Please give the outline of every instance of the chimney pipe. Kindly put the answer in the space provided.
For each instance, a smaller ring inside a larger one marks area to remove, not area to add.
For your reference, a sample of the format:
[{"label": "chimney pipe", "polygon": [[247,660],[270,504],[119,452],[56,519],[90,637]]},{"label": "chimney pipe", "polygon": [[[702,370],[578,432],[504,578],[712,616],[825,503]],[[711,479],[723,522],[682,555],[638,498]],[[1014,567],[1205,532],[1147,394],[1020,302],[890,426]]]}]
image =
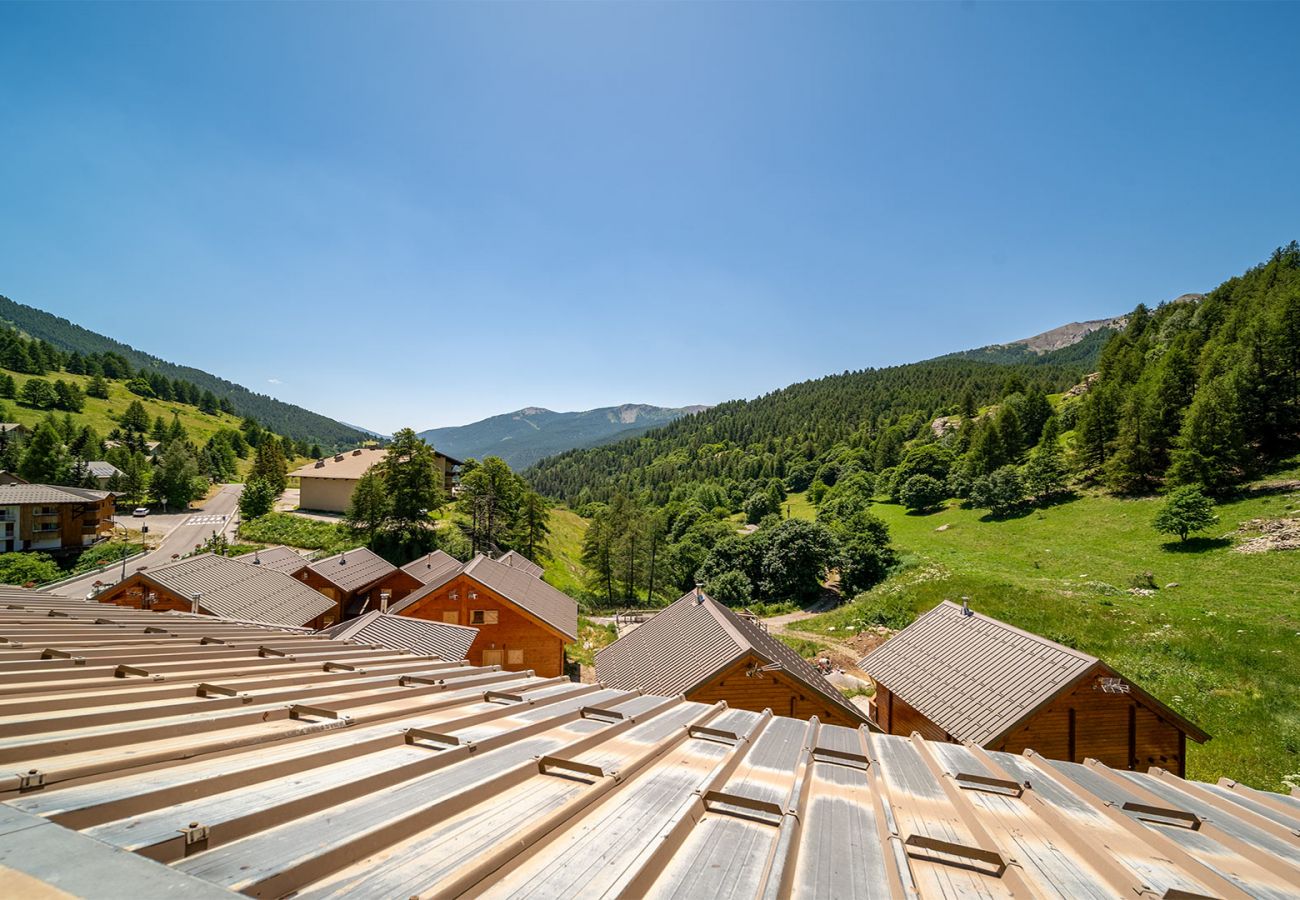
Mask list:
[{"label": "chimney pipe", "polygon": [[973,615],[973,611],[969,607],[969,597],[962,597],[962,614],[965,618]]},{"label": "chimney pipe", "polygon": [[191,612],[195,614],[199,613],[201,597],[201,593],[195,593],[192,599]]},{"label": "chimney pipe", "polygon": [[388,606],[391,598],[391,590],[384,589],[380,591],[380,612],[386,614],[388,610]]}]

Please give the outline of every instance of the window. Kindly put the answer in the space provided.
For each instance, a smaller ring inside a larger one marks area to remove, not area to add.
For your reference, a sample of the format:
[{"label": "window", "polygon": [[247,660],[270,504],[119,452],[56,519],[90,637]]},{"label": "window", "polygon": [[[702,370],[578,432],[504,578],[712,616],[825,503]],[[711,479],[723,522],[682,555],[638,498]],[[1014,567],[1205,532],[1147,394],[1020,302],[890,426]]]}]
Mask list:
[{"label": "window", "polygon": [[522,665],[524,661],[524,655],[522,650],[518,649],[512,649],[507,651],[507,665]]},{"label": "window", "polygon": [[476,625],[491,624],[498,624],[498,610],[472,610],[470,623]]},{"label": "window", "polygon": [[450,624],[458,624],[458,612],[454,611],[443,611],[443,622]]}]

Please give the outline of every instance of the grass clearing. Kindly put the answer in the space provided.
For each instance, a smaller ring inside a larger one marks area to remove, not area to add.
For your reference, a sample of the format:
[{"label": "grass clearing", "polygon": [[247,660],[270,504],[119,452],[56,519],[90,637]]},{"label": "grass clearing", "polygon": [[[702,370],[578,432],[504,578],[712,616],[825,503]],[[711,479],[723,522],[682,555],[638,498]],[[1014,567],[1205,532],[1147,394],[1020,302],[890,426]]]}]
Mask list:
[{"label": "grass clearing", "polygon": [[582,545],[588,522],[571,510],[557,507],[551,510],[550,523],[550,536],[546,546],[550,554],[548,558],[540,562],[544,565],[544,579],[554,587],[582,603],[590,598],[590,593],[583,579],[584,568],[581,563]]},{"label": "grass clearing", "polygon": [[[1006,521],[984,521],[982,512],[950,506],[929,515],[910,515],[897,505],[877,505],[908,565],[857,603],[789,626],[812,634],[860,630],[871,624],[873,613],[882,608],[906,618],[946,599],[969,597],[974,609],[1098,656],[1209,731],[1214,738],[1203,746],[1189,742],[1188,775],[1209,782],[1225,775],[1260,788],[1283,790],[1300,783],[1300,552],[1236,553],[1231,536],[1241,522],[1256,518],[1281,516],[1300,508],[1297,494],[1274,494],[1238,500],[1218,507],[1220,521],[1211,536],[1180,547],[1156,534],[1150,524],[1161,501],[1088,496]],[[1146,582],[1148,572],[1158,589],[1148,596],[1131,594],[1129,588]]]},{"label": "grass clearing", "polygon": [[353,535],[349,529],[340,524],[310,519],[284,512],[271,512],[254,520],[241,522],[238,536],[240,540],[271,544],[280,544],[301,549],[316,550],[320,556],[328,556],[361,546],[365,542]]}]

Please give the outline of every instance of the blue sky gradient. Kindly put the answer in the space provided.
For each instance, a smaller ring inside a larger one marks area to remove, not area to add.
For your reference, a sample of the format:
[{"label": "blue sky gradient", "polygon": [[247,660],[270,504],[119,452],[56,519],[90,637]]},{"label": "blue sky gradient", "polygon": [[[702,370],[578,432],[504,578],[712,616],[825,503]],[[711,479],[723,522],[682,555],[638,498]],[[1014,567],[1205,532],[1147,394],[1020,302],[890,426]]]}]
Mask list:
[{"label": "blue sky gradient", "polygon": [[675,405],[755,396],[797,380],[1003,341],[1214,286],[1300,234],[1299,4],[511,4],[433,5],[409,4],[0,4],[0,292],[141,348],[345,420],[383,430],[458,424],[531,404],[569,410],[634,401]]}]

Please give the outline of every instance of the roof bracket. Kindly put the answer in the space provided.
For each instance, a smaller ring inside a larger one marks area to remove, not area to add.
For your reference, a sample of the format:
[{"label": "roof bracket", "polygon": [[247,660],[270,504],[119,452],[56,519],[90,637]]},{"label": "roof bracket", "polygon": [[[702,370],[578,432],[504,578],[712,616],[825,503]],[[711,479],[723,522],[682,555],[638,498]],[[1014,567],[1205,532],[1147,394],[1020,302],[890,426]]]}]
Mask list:
[{"label": "roof bracket", "polygon": [[625,714],[616,710],[590,706],[585,706],[579,709],[580,717],[584,719],[590,719],[601,722],[610,723],[621,721],[627,718]]},{"label": "roof bracket", "polygon": [[721,743],[733,746],[738,745],[741,740],[737,733],[700,725],[687,725],[686,730],[689,737]]},{"label": "roof bracket", "polygon": [[184,839],[185,855],[201,850],[206,849],[209,836],[209,828],[196,822],[191,822],[188,827],[179,829]]},{"label": "roof bracket", "polygon": [[200,641],[200,645],[217,644],[225,645],[229,642],[220,639],[208,636],[203,636]]},{"label": "roof bracket", "polygon": [[1192,830],[1199,830],[1202,820],[1199,816],[1189,811],[1168,807],[1153,806],[1129,801],[1122,804],[1121,809],[1126,812],[1136,813],[1135,818],[1157,824],[1169,825],[1186,828]]},{"label": "roof bracket", "polygon": [[67,659],[71,661],[73,665],[80,666],[85,665],[86,661],[84,657],[78,656],[70,652],[61,650],[54,648],[46,648],[42,651],[41,660],[58,659]]},{"label": "roof bracket", "polygon": [[1215,900],[1214,896],[1175,888],[1168,888],[1161,896],[1162,900]]},{"label": "roof bracket", "polygon": [[543,756],[538,759],[539,772],[544,775],[553,773],[553,771],[576,773],[588,776],[594,779],[598,779],[613,776],[618,781],[617,773],[607,772],[603,767],[554,756]]},{"label": "roof bracket", "polygon": [[156,626],[149,626],[143,629],[143,633],[148,634],[164,634],[171,635],[172,633],[167,629]]},{"label": "roof bracket", "polygon": [[[710,789],[703,794],[702,799],[706,811],[755,821],[779,827],[786,814],[785,809],[778,803]],[[719,806],[732,807],[732,809],[719,808]],[[736,808],[746,811],[740,813]]]},{"label": "roof bracket", "polygon": [[424,685],[441,685],[445,684],[445,679],[437,679],[424,676],[414,675],[401,675],[398,680],[399,686]]},{"label": "roof bracket", "polygon": [[323,664],[323,671],[327,672],[342,671],[355,672],[359,674],[365,674],[365,670],[353,665],[339,662],[328,661]]},{"label": "roof bracket", "polygon": [[474,746],[472,742],[465,741],[456,736],[418,728],[409,728],[404,730],[405,742],[409,745],[420,741],[440,745],[439,749],[445,747],[468,746],[473,753]]},{"label": "roof bracket", "polygon": [[270,657],[279,657],[284,658],[290,661],[294,661],[296,657],[284,651],[263,645],[258,647],[258,656],[263,658]]},{"label": "roof bracket", "polygon": [[483,696],[483,702],[503,701],[530,705],[534,705],[534,701],[518,693],[514,693],[499,691],[486,691]]},{"label": "roof bracket", "polygon": [[1013,780],[997,778],[970,773],[959,772],[954,777],[960,787],[964,789],[981,791],[1013,797],[1019,797],[1023,795],[1025,786]]},{"label": "roof bracket", "polygon": [[45,787],[45,774],[36,769],[31,769],[26,772],[17,774],[19,783],[18,785],[20,792],[39,789]]},{"label": "roof bracket", "polygon": [[847,751],[837,750],[829,748],[816,747],[811,750],[811,761],[843,766],[866,771],[870,764],[870,760],[864,755]]},{"label": "roof bracket", "polygon": [[218,696],[233,697],[240,698],[243,703],[249,703],[252,699],[250,694],[230,687],[209,683],[200,683],[196,689],[197,696],[204,698]]},{"label": "roof bracket", "polygon": [[294,719],[300,719],[306,717],[310,717],[330,719],[350,724],[351,717],[338,711],[302,704],[291,704],[289,708],[289,718]]},{"label": "roof bracket", "polygon": [[[1004,859],[995,851],[937,839],[918,834],[912,834],[903,843],[909,848],[915,848],[991,865],[996,869],[996,875],[1000,877],[1008,866]],[[934,861],[951,863],[952,861],[941,858],[934,858]]]},{"label": "roof bracket", "polygon": [[146,670],[142,668],[125,664],[119,664],[114,671],[114,677],[119,678],[125,678],[129,676],[145,677],[155,681],[160,681],[164,680],[164,676],[160,674],[151,674]]},{"label": "roof bracket", "polygon": [[54,617],[71,618],[71,615],[67,612],[56,609],[51,609],[48,614],[48,617]]}]

